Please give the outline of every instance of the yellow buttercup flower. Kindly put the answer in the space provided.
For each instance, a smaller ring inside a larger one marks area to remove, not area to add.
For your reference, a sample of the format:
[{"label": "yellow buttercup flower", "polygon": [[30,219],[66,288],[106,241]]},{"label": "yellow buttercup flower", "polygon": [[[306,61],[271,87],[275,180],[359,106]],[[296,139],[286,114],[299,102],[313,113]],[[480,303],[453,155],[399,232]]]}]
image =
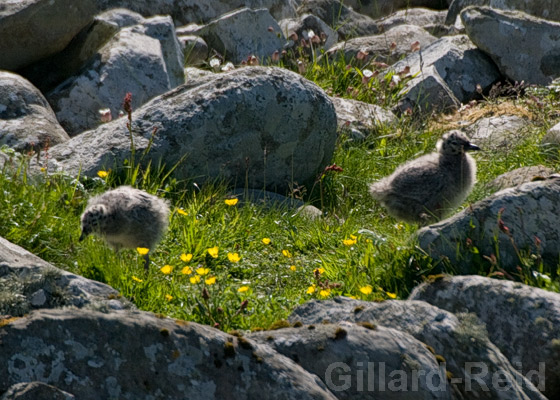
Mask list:
[{"label": "yellow buttercup flower", "polygon": [[359,288],[360,292],[366,295],[367,295],[371,294],[373,289],[372,286],[368,285]]},{"label": "yellow buttercup flower", "polygon": [[315,292],[316,288],[315,290],[315,285],[311,285],[313,286],[309,286],[306,292],[307,294],[311,294]]},{"label": "yellow buttercup flower", "polygon": [[293,265],[291,266],[290,267],[291,272],[292,271],[296,271],[296,267],[297,266]]},{"label": "yellow buttercup flower", "polygon": [[182,268],[181,273],[184,275],[188,275],[192,274],[193,271],[192,270],[190,267],[186,266],[187,267]]},{"label": "yellow buttercup flower", "polygon": [[173,271],[173,267],[169,265],[164,265],[160,270],[162,273],[167,275],[171,273]]},{"label": "yellow buttercup flower", "polygon": [[398,296],[394,293],[386,292],[386,294],[389,298],[394,299]]},{"label": "yellow buttercup flower", "polygon": [[218,258],[219,247],[218,246],[214,246],[214,247],[207,249],[207,251],[210,256],[214,258]]},{"label": "yellow buttercup flower", "polygon": [[137,246],[137,251],[140,255],[144,255],[148,254],[149,250],[148,248],[138,247]]},{"label": "yellow buttercup flower", "polygon": [[326,271],[325,270],[324,268],[317,268],[313,270],[314,275],[316,273],[322,274]]},{"label": "yellow buttercup flower", "polygon": [[101,178],[106,178],[108,176],[108,172],[103,170],[101,170],[97,172],[97,175]]},{"label": "yellow buttercup flower", "polygon": [[322,297],[328,297],[330,294],[330,290],[328,289],[324,289],[320,291],[319,294]]},{"label": "yellow buttercup flower", "polygon": [[266,238],[266,237],[262,239],[262,243],[266,245],[269,245],[271,243],[271,239],[270,238]]},{"label": "yellow buttercup flower", "polygon": [[230,262],[235,263],[239,262],[241,258],[238,253],[228,253],[227,256]]},{"label": "yellow buttercup flower", "polygon": [[357,240],[358,239],[344,239],[343,242],[344,245],[348,246],[352,246],[352,245],[356,244]]},{"label": "yellow buttercup flower", "polygon": [[230,199],[227,199],[224,201],[226,205],[231,206],[233,206],[237,204],[239,200],[237,199],[239,198],[234,198]]},{"label": "yellow buttercup flower", "polygon": [[284,249],[283,251],[282,249],[282,254],[286,257],[291,258],[292,256],[292,255],[289,250]]},{"label": "yellow buttercup flower", "polygon": [[210,271],[210,269],[209,268],[205,268],[201,267],[197,269],[196,268],[196,273],[201,276],[207,275]]},{"label": "yellow buttercup flower", "polygon": [[178,214],[182,215],[186,215],[184,216],[189,215],[187,214],[189,213],[184,210],[180,208],[177,208],[176,210]]},{"label": "yellow buttercup flower", "polygon": [[193,256],[191,253],[187,254],[183,253],[182,255],[181,253],[180,259],[184,262],[190,262],[192,260]]},{"label": "yellow buttercup flower", "polygon": [[357,238],[357,236],[351,234],[350,237],[351,239],[356,240]]},{"label": "yellow buttercup flower", "polygon": [[205,283],[208,285],[212,285],[216,283],[216,279],[217,279],[214,275],[213,277],[209,277],[209,278],[205,280]]},{"label": "yellow buttercup flower", "polygon": [[132,276],[132,280],[136,281],[137,282],[143,282],[143,280],[135,276]]},{"label": "yellow buttercup flower", "polygon": [[165,297],[167,301],[171,301],[173,298],[174,297],[168,294],[166,294]]},{"label": "yellow buttercup flower", "polygon": [[245,292],[249,290],[249,286],[242,286],[240,287],[239,287],[237,291],[241,293]]},{"label": "yellow buttercup flower", "polygon": [[201,277],[198,275],[194,275],[196,276],[190,277],[190,283],[193,284],[199,283],[201,281]]}]

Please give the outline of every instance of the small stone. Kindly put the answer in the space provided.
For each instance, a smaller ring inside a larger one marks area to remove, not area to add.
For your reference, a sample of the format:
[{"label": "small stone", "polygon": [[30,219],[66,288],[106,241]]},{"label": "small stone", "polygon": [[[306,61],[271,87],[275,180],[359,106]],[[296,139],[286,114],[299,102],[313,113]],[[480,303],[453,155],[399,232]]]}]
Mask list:
[{"label": "small stone", "polygon": [[34,292],[31,296],[31,304],[35,307],[40,307],[44,305],[47,299],[46,296],[45,291],[42,289],[37,290],[39,291]]}]

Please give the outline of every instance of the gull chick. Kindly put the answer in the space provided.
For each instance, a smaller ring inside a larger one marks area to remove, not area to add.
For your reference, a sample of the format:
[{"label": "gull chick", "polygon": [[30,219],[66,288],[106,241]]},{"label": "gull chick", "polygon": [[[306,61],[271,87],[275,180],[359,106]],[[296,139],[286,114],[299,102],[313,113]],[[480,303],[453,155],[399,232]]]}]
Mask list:
[{"label": "gull chick", "polygon": [[476,162],[467,152],[481,149],[471,143],[466,135],[456,130],[444,134],[437,144],[437,152],[425,155],[399,166],[391,175],[371,185],[369,190],[372,197],[380,202],[393,217],[411,223],[427,224],[432,221],[442,219],[445,214],[459,206],[471,191],[476,181]]},{"label": "gull chick", "polygon": [[[104,238],[117,252],[122,248],[147,248],[152,251],[165,232],[168,226],[169,207],[166,201],[158,197],[128,186],[121,186],[90,199],[81,219],[82,232],[79,241],[83,240],[90,234],[95,234]],[[146,254],[144,267],[147,272],[149,265],[149,254]]]}]

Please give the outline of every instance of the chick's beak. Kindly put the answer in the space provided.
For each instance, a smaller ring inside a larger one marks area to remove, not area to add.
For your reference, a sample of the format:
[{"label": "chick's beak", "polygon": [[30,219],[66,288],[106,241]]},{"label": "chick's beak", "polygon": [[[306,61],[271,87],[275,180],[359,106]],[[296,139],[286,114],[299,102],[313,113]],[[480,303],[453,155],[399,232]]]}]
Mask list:
[{"label": "chick's beak", "polygon": [[468,143],[464,148],[465,151],[480,151],[481,149],[480,147],[472,143]]}]

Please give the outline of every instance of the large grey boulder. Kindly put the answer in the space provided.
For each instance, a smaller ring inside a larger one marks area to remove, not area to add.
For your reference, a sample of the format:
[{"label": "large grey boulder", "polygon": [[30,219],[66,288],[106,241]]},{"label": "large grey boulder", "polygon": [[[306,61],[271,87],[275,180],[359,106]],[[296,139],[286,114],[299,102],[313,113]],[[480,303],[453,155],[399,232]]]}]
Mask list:
[{"label": "large grey boulder", "polygon": [[356,57],[358,52],[367,53],[363,61],[365,63],[372,60],[389,64],[392,64],[413,52],[412,48],[412,44],[416,42],[423,48],[436,41],[437,39],[422,28],[415,25],[398,25],[385,32],[377,35],[357,37],[346,41],[342,41],[330,48],[327,53],[331,58],[336,58],[342,55],[347,62]]},{"label": "large grey boulder", "polygon": [[19,382],[40,381],[72,394],[78,399],[145,399],[164,398],[169,400],[190,398],[197,399],[336,399],[318,378],[310,374],[289,359],[276,353],[268,347],[248,340],[241,340],[215,329],[197,324],[157,317],[150,313],[124,311],[105,314],[99,312],[68,309],[35,311],[24,317],[6,322],[0,331],[2,350],[0,354],[0,392],[6,391],[11,386]]},{"label": "large grey boulder", "polygon": [[443,37],[432,43],[425,48],[411,54],[391,67],[395,71],[401,71],[406,67],[410,67],[410,75],[419,74],[416,78],[408,82],[405,89],[406,93],[399,106],[402,111],[408,108],[429,112],[435,110],[445,110],[449,108],[455,108],[461,103],[466,103],[477,95],[477,84],[484,90],[500,78],[501,76],[491,59],[477,48],[464,34],[455,36]]},{"label": "large grey boulder", "polygon": [[448,13],[446,19],[446,24],[450,25],[454,24],[461,11],[470,6],[488,6],[497,9],[515,11],[521,11],[539,18],[543,18],[549,20],[560,21],[560,9],[557,4],[556,0],[453,0],[449,7]]},{"label": "large grey boulder", "polygon": [[427,399],[451,399],[451,392],[445,372],[439,365],[435,357],[423,343],[404,332],[389,328],[364,324],[366,326],[349,323],[308,325],[254,333],[246,336],[252,340],[269,346],[281,354],[292,359],[306,370],[320,377],[329,389],[340,399],[395,399],[398,391],[398,398],[414,400]]},{"label": "large grey boulder", "polygon": [[338,0],[303,0],[297,10],[298,15],[311,14],[316,16],[328,24],[337,31],[340,39],[344,40],[360,36],[366,36],[379,33],[379,28],[377,22],[367,16],[354,11],[354,10]]},{"label": "large grey boulder", "polygon": [[411,294],[410,299],[422,300],[441,308],[453,312],[462,312],[466,311],[474,313],[487,325],[489,338],[502,352],[523,375],[530,378],[535,386],[551,399],[560,398],[560,366],[558,362],[560,354],[560,294],[547,291],[510,281],[492,279],[478,276],[454,276],[419,285]]},{"label": "large grey boulder", "polygon": [[[535,387],[513,367],[496,346],[489,341],[485,328],[473,314],[454,314],[421,301],[385,301],[380,303],[354,300],[346,298],[337,298],[327,301],[311,301],[296,308],[289,318],[291,323],[318,324],[327,322],[337,324],[345,322],[363,323],[367,326],[378,325],[408,333],[428,346],[445,371],[454,399],[472,398],[493,400],[500,399],[545,399]],[[495,384],[497,377],[511,383],[505,387]],[[274,332],[269,333],[274,337]]]},{"label": "large grey boulder", "polygon": [[41,59],[56,53],[64,49],[81,29],[91,22],[96,12],[95,0],[76,1],[72,0],[24,0],[22,1],[5,1],[0,4],[0,52],[0,68],[14,71]]},{"label": "large grey boulder", "polygon": [[376,105],[355,100],[336,97],[330,97],[336,110],[338,127],[339,132],[346,132],[350,131],[352,136],[365,138],[374,131],[378,130],[384,126],[396,124],[397,118],[395,114]]},{"label": "large grey boulder", "polygon": [[93,309],[106,310],[124,309],[133,307],[128,301],[119,296],[117,291],[107,285],[58,269],[20,247],[15,245],[0,237],[0,279],[2,290],[0,297],[0,315],[21,316],[35,309],[46,308],[58,308],[68,306]]},{"label": "large grey boulder", "polygon": [[47,94],[48,101],[52,104],[58,119],[67,132],[72,136],[99,125],[99,109],[109,108],[114,119],[122,108],[123,100],[127,92],[132,93],[132,106],[136,108],[158,95],[166,92],[184,82],[183,57],[180,45],[175,36],[173,23],[169,17],[154,17],[141,24],[128,27],[121,30],[91,58],[90,62],[83,68],[81,74],[67,79]]},{"label": "large grey boulder", "polygon": [[469,7],[461,12],[461,17],[467,34],[475,45],[491,57],[498,67],[502,74],[514,81],[523,81],[527,84],[535,84],[546,85],[560,75],[560,64],[558,60],[560,56],[560,37],[557,33],[560,29],[560,22],[554,22],[530,16],[526,13],[499,10],[487,7]]},{"label": "large grey boulder", "polygon": [[118,7],[126,8],[139,13],[146,17],[158,15],[170,15],[175,22],[176,26],[186,25],[192,23],[206,23],[221,16],[222,15],[244,7],[255,9],[266,8],[276,20],[287,18],[293,18],[296,14],[296,9],[298,0],[214,0],[210,1],[188,0],[96,0],[100,10],[106,10]]},{"label": "large grey boulder", "polygon": [[5,71],[0,71],[0,146],[6,145],[18,151],[40,150],[66,141],[70,138],[58,122],[54,113],[47,101],[38,89],[21,76]]},{"label": "large grey boulder", "polygon": [[419,246],[433,258],[447,260],[459,274],[475,273],[483,265],[492,263],[509,271],[516,271],[517,266],[533,262],[533,257],[542,258],[546,267],[555,270],[560,256],[558,244],[560,221],[560,213],[558,199],[560,192],[560,178],[554,175],[547,180],[528,183],[498,192],[474,204],[458,214],[438,223],[421,229],[418,233]]},{"label": "large grey boulder", "polygon": [[280,26],[266,9],[253,10],[248,8],[244,8],[223,15],[198,29],[192,30],[192,34],[202,37],[210,48],[222,55],[225,60],[238,64],[252,56],[256,56],[260,60],[265,60],[271,57],[274,52],[281,51],[285,42]]},{"label": "large grey boulder", "polygon": [[[285,191],[294,180],[300,184],[314,180],[331,159],[336,141],[336,114],[330,99],[319,87],[297,74],[280,68],[248,67],[200,79],[195,85],[186,84],[150,102],[133,113],[134,145],[138,156],[151,147],[143,161],[157,165],[161,160],[169,169],[179,163],[173,174],[180,179],[193,179],[199,183],[219,177],[229,180],[232,186],[262,189],[266,187],[273,191]],[[73,138],[63,146],[56,146],[51,149],[52,168],[58,168],[74,175],[96,176],[97,170],[122,166],[125,159],[130,158],[130,139],[125,120],[120,119]],[[158,129],[152,138],[153,128]]]}]

